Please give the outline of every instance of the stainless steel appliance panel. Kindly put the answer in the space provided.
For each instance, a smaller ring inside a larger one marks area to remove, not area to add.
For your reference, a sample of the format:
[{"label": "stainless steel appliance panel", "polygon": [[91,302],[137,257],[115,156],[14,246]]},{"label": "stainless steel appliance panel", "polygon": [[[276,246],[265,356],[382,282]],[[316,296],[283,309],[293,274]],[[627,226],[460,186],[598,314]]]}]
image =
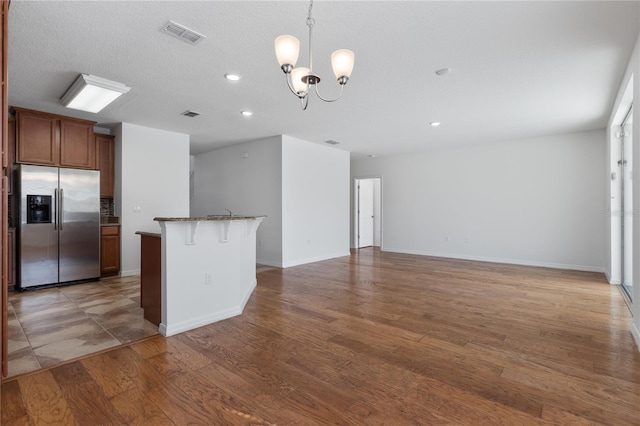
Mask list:
[{"label": "stainless steel appliance panel", "polygon": [[52,167],[21,165],[19,169],[21,206],[21,220],[19,232],[20,246],[19,256],[20,270],[18,285],[20,289],[53,284],[98,279],[100,275],[100,225],[99,172],[91,170],[68,169]]},{"label": "stainless steel appliance panel", "polygon": [[100,277],[100,180],[99,171],[75,169],[61,169],[58,170],[60,175],[59,192],[59,278],[60,282],[83,280]]},{"label": "stainless steel appliance panel", "polygon": [[[57,224],[54,219],[57,205],[58,169],[53,167],[33,166],[22,165],[19,172],[20,180],[21,210],[20,237],[20,287],[22,288],[55,283],[59,282],[58,269],[58,261],[59,257]],[[50,196],[52,201],[51,206],[51,223],[27,223],[29,210],[27,202],[28,195]]]}]

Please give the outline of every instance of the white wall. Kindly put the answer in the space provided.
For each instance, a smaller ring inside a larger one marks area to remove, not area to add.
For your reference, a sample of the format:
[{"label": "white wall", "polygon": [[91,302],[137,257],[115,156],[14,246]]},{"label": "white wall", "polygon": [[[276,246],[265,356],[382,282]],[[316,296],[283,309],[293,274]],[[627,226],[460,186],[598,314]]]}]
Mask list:
[{"label": "white wall", "polygon": [[282,136],[282,176],[283,266],[287,267],[331,258],[349,255],[349,215],[350,210],[349,185],[350,154],[345,151],[312,143],[287,136]]},{"label": "white wall", "polygon": [[[257,263],[275,266],[282,266],[282,176],[281,172],[282,162],[282,152],[281,137],[277,136],[256,141],[236,145],[195,156],[194,193],[191,216],[205,216],[209,214],[226,214],[225,208],[230,210],[235,214],[266,215],[257,233]],[[240,157],[244,153],[248,154],[247,158]]]},{"label": "white wall", "polygon": [[[607,153],[611,150],[612,134],[615,130],[614,126],[620,123],[620,116],[616,114],[620,109],[624,110],[624,104],[630,102],[629,96],[626,90],[631,84],[633,88],[632,97],[636,102],[633,112],[633,124],[632,128],[633,140],[632,158],[633,168],[637,169],[640,164],[640,108],[637,103],[640,98],[640,36],[639,36],[631,56],[614,105],[607,129],[608,138]],[[632,310],[633,314],[632,333],[639,349],[640,347],[640,255],[640,217],[637,213],[633,215],[633,299]],[[607,252],[608,256],[607,273],[612,283],[616,281],[613,269],[620,266],[615,261],[615,251],[618,250],[619,242],[612,230],[612,226],[607,226]],[[640,173],[635,172],[633,176],[633,189],[634,211],[638,211],[638,204],[640,204]],[[607,156],[607,174],[611,172],[613,160]],[[610,187],[604,199],[609,202],[612,193]],[[619,222],[612,221],[613,226],[619,227]]]},{"label": "white wall", "polygon": [[[135,235],[135,231],[160,232],[160,225],[152,219],[156,217],[189,217],[189,135],[150,128],[126,123],[122,123],[114,129],[116,149],[115,182],[115,193],[116,215],[121,217],[121,276],[138,274],[140,270],[140,236]],[[134,206],[140,206],[140,213],[134,213]]]},{"label": "white wall", "polygon": [[352,176],[382,176],[383,194],[382,250],[429,255],[598,271],[603,271],[605,262],[605,160],[605,133],[601,130],[595,131],[448,149],[433,150],[422,154],[357,160],[352,163]]}]

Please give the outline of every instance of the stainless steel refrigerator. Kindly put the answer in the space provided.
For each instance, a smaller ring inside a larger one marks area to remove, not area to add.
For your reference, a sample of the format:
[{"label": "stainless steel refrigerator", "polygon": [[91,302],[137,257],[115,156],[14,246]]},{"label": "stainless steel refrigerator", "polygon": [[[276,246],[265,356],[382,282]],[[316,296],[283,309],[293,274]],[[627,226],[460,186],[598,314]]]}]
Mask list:
[{"label": "stainless steel refrigerator", "polygon": [[98,279],[100,275],[100,180],[99,171],[40,166],[20,165],[19,171],[20,216],[19,233],[19,264],[17,282],[19,289]]}]

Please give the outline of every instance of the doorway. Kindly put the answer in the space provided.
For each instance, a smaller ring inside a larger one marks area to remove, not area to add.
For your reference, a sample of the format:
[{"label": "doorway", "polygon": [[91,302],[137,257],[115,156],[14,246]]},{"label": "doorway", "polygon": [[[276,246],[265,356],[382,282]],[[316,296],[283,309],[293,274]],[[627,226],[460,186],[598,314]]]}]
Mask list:
[{"label": "doorway", "polygon": [[356,248],[373,247],[380,247],[382,243],[382,204],[381,200],[382,186],[382,179],[379,177],[375,178],[356,178],[354,182],[355,203],[354,208],[354,245]]},{"label": "doorway", "polygon": [[632,172],[633,163],[632,158],[632,115],[633,107],[630,107],[621,125],[619,133],[620,137],[620,147],[621,153],[618,163],[620,174],[620,199],[622,216],[621,225],[621,248],[622,252],[621,259],[621,283],[623,289],[631,301],[633,301],[632,291],[633,285],[633,212],[634,214],[632,191],[633,187]]}]

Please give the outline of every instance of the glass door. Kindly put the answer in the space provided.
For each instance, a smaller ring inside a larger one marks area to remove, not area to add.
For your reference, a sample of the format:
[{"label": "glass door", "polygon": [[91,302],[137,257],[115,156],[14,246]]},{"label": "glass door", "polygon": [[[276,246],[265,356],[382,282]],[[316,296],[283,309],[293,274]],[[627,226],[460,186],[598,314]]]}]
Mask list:
[{"label": "glass door", "polygon": [[621,209],[623,216],[621,221],[622,251],[622,287],[631,301],[632,299],[633,273],[633,252],[632,247],[633,237],[633,216],[632,179],[632,107],[623,121],[621,131],[621,158],[619,162],[621,177]]}]

